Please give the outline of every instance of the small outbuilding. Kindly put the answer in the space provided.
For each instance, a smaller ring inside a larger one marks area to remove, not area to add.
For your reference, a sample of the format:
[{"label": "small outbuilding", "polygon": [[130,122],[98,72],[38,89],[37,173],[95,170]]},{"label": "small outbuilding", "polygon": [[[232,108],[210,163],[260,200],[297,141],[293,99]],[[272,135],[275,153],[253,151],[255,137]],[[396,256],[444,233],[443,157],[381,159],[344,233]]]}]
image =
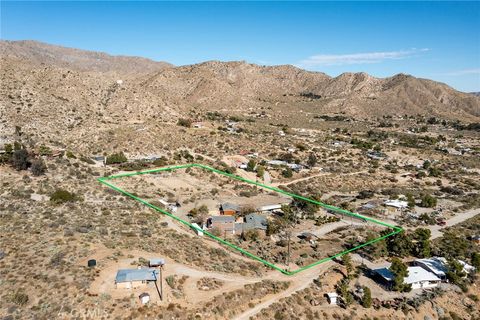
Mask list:
[{"label": "small outbuilding", "polygon": [[97,263],[95,259],[89,259],[87,263],[88,267],[92,268],[96,266]]},{"label": "small outbuilding", "polygon": [[327,295],[328,301],[330,305],[337,305],[337,302],[338,294],[334,292],[330,292],[332,293],[327,293]]},{"label": "small outbuilding", "polygon": [[192,228],[194,231],[198,236],[202,236],[204,235],[203,230],[197,223],[192,223]]},{"label": "small outbuilding", "polygon": [[165,264],[165,259],[161,258],[153,258],[149,260],[149,267],[163,267]]},{"label": "small outbuilding", "polygon": [[226,215],[231,216],[235,215],[240,212],[240,206],[235,204],[229,203],[223,203],[222,205],[221,203],[219,210],[221,215]]},{"label": "small outbuilding", "polygon": [[140,302],[144,305],[148,303],[150,300],[150,295],[147,293],[143,293],[139,295]]}]

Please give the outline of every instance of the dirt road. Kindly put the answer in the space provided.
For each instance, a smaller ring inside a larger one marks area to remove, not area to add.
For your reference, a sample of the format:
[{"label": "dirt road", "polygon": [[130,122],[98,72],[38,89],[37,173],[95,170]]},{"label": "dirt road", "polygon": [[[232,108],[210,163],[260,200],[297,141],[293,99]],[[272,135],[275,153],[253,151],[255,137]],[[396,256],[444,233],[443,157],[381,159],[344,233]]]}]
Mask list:
[{"label": "dirt road", "polygon": [[440,226],[436,225],[427,227],[431,230],[431,239],[434,239],[443,236],[442,229],[455,225],[473,217],[480,213],[480,208],[476,208],[463,212],[459,213],[455,216],[447,220],[446,221],[446,225],[444,226]]},{"label": "dirt road", "polygon": [[272,277],[272,280],[290,281],[292,283],[288,289],[277,294],[272,295],[268,296],[266,300],[252,308],[247,310],[234,318],[232,319],[239,320],[247,320],[261,311],[262,309],[267,308],[274,303],[279,301],[281,299],[289,296],[308,287],[312,283],[314,279],[318,278],[320,274],[326,271],[333,263],[331,260],[320,265],[304,271],[296,275],[292,276],[287,276],[277,272],[277,274]]}]

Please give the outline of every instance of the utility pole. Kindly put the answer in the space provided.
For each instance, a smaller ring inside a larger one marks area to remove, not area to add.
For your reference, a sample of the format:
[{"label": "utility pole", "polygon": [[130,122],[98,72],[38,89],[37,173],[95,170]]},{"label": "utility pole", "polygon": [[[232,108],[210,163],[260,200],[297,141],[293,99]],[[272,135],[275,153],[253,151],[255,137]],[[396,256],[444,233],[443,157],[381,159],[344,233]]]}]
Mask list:
[{"label": "utility pole", "polygon": [[290,258],[290,242],[291,232],[289,231],[287,231],[287,267],[289,270]]},{"label": "utility pole", "polygon": [[162,273],[163,266],[163,264],[160,269],[160,285],[161,297],[161,301],[163,301],[163,283],[162,279],[163,275],[162,277],[163,271]]}]

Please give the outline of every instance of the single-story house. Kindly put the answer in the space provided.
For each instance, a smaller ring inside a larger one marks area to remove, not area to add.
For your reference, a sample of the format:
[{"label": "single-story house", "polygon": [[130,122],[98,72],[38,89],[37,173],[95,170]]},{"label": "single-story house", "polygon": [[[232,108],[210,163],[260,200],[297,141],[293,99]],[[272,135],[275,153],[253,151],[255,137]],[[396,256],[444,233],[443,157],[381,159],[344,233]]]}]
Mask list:
[{"label": "single-story house", "polygon": [[220,230],[221,234],[222,235],[235,234],[235,217],[230,215],[226,215],[222,216],[213,216],[207,219],[207,228],[213,229],[216,228]]},{"label": "single-story house", "polygon": [[[411,284],[412,290],[424,288],[432,288],[437,286],[442,280],[433,273],[418,266],[408,267],[408,276],[404,278],[404,284]],[[373,270],[382,284],[389,288],[393,286],[394,278],[394,274],[387,268],[381,268]]]},{"label": "single-story house", "polygon": [[278,211],[282,209],[282,205],[284,204],[274,204],[270,205],[267,205],[258,207],[258,211],[265,212],[269,211],[270,212],[274,211]]},{"label": "single-story house", "polygon": [[[418,259],[413,262],[414,266],[419,266],[433,273],[442,280],[446,280],[446,274],[448,271],[448,260],[443,257],[434,257],[427,259]],[[472,272],[476,269],[474,267],[461,260],[457,260],[463,267],[463,271],[467,274]]]},{"label": "single-story house", "polygon": [[165,264],[165,259],[161,258],[151,258],[149,261],[149,267],[163,267]]},{"label": "single-story house", "polygon": [[235,223],[235,233],[241,234],[243,232],[250,230],[257,230],[264,233],[266,232],[268,224],[267,219],[263,216],[257,214],[251,213],[252,214],[248,214],[245,218],[245,222]]},{"label": "single-story house", "polygon": [[240,206],[235,204],[229,203],[223,203],[222,205],[221,203],[219,210],[221,215],[228,215],[232,216],[235,215],[240,212]]},{"label": "single-story house", "polygon": [[159,274],[159,270],[151,268],[144,268],[142,269],[122,269],[118,270],[116,275],[115,282],[117,288],[126,288],[128,289],[133,288],[142,287],[147,285],[147,283],[157,281],[158,276]]},{"label": "single-story house", "polygon": [[444,258],[434,257],[426,259],[416,259],[413,263],[413,265],[422,267],[423,268],[433,273],[438,277],[443,280],[446,280],[446,274],[448,270],[447,266],[446,261]]},{"label": "single-story house", "polygon": [[408,207],[408,203],[407,201],[399,200],[386,200],[384,203],[385,206],[393,207],[397,209],[404,209]]}]

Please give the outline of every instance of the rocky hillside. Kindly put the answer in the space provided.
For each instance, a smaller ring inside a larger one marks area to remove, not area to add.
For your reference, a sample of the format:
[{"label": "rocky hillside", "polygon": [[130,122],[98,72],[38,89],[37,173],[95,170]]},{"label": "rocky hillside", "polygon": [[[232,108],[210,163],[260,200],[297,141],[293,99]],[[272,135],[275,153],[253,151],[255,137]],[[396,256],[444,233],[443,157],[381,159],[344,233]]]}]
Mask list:
[{"label": "rocky hillside", "polygon": [[473,95],[459,92],[444,84],[401,74],[385,79],[375,78],[364,73],[346,73],[333,78],[323,73],[306,71],[292,66],[260,66],[243,62],[222,62],[214,61],[178,67],[141,58],[111,56],[106,54],[59,47],[31,41],[8,42],[4,41],[0,43],[1,56],[0,117],[0,131],[6,135],[18,126],[35,135],[43,135],[42,139],[62,136],[76,141],[82,138],[89,142],[96,141],[92,136],[104,131],[122,128],[129,124],[144,123],[159,127],[159,123],[175,124],[179,117],[190,117],[193,111],[200,118],[208,111],[218,111],[234,115],[240,115],[267,109],[273,117],[295,119],[301,107],[313,115],[328,115],[341,114],[354,118],[372,119],[388,115],[433,115],[448,119],[456,119],[466,122],[478,122],[480,118],[480,98]]}]

